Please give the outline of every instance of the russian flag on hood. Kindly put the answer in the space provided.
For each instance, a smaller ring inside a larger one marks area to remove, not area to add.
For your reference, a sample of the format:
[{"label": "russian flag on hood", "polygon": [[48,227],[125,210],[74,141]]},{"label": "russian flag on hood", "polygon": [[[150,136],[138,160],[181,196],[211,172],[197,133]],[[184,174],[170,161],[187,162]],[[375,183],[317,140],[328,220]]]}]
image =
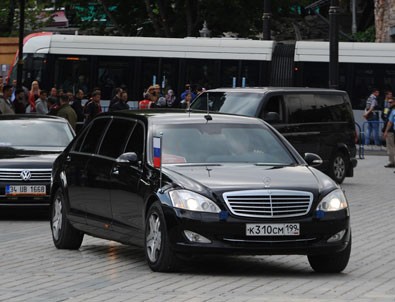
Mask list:
[{"label": "russian flag on hood", "polygon": [[160,168],[161,166],[161,137],[153,137],[153,160],[154,168]]}]

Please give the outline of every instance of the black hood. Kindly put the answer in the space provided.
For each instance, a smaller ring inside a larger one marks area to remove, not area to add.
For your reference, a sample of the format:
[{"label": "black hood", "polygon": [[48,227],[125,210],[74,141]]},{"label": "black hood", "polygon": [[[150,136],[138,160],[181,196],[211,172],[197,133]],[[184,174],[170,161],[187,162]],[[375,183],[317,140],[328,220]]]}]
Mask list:
[{"label": "black hood", "polygon": [[51,168],[53,163],[56,158],[61,152],[61,150],[54,149],[46,151],[28,150],[22,149],[8,148],[0,147],[0,168]]},{"label": "black hood", "polygon": [[297,166],[261,166],[250,164],[227,164],[225,165],[204,165],[168,166],[163,170],[175,183],[184,188],[193,191],[209,195],[213,193],[221,194],[226,191],[249,190],[268,189],[266,188],[276,189],[299,190],[312,192],[315,196],[321,192],[332,190],[337,186],[329,177],[313,168],[301,165]]}]

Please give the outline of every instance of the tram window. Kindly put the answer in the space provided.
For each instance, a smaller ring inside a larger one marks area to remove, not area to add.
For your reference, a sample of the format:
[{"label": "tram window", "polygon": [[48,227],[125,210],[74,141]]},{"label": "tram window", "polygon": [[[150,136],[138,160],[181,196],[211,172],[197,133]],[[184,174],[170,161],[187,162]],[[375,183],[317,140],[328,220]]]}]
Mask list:
[{"label": "tram window", "polygon": [[[234,85],[235,86],[242,86],[236,81],[239,79],[238,66],[238,61],[228,60],[225,60],[221,61],[221,86],[224,87],[233,87],[233,83]],[[235,84],[234,82],[235,79]]]},{"label": "tram window", "polygon": [[82,89],[84,93],[88,93],[88,88],[90,84],[89,71],[89,61],[87,57],[70,56],[68,57],[57,57],[55,64],[55,71],[54,86],[61,89],[65,91],[71,91],[74,95],[78,89]]},{"label": "tram window", "polygon": [[[30,88],[31,82],[35,80],[42,82],[45,71],[46,61],[46,56],[43,54],[35,54],[34,56],[30,55],[28,55],[25,59],[24,69],[24,73],[25,85]],[[17,67],[13,69],[17,70]]]},{"label": "tram window", "polygon": [[354,80],[355,80],[354,84],[355,92],[354,98],[357,100],[358,106],[361,109],[365,107],[365,102],[371,91],[377,84],[376,80],[373,67],[368,64],[355,64],[355,76]]},{"label": "tram window", "polygon": [[218,60],[207,60],[191,59],[187,59],[186,62],[186,81],[189,81],[190,83],[199,85],[207,89],[213,88],[218,86],[217,77],[217,66]]},{"label": "tram window", "polygon": [[161,87],[164,90],[163,93],[167,92],[168,89],[173,89],[173,90],[177,88],[178,70],[178,66],[179,60],[177,59],[163,59],[162,61],[161,76],[159,80]]},{"label": "tram window", "polygon": [[245,87],[255,87],[260,86],[259,81],[259,71],[260,65],[259,61],[242,61],[242,65],[241,76],[242,77],[241,82],[241,87],[243,84],[243,78],[245,78]]},{"label": "tram window", "polygon": [[[158,78],[159,64],[159,60],[155,58],[144,58],[142,61],[142,68],[141,66],[142,74],[142,84],[144,88],[145,89],[154,84],[159,84],[160,86],[160,78]],[[142,98],[144,90],[142,91],[138,93]]]},{"label": "tram window", "polygon": [[327,87],[328,81],[328,63],[322,63],[314,62],[312,63],[304,63],[303,72],[303,85],[301,86],[309,87],[322,88]]},{"label": "tram window", "polygon": [[395,87],[395,66],[393,65],[386,67],[384,73],[384,80],[385,90],[387,90],[394,91]]},{"label": "tram window", "polygon": [[127,87],[129,75],[131,74],[130,70],[129,61],[118,57],[116,58],[100,58],[98,64],[98,84],[101,90],[102,99],[106,100],[110,100],[113,96],[115,88],[124,86]]}]

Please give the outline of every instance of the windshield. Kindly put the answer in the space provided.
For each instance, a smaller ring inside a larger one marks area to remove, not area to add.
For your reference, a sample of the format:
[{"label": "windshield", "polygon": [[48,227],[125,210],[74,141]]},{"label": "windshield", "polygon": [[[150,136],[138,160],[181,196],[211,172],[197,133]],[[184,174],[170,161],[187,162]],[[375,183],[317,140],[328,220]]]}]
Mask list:
[{"label": "windshield", "polygon": [[161,125],[156,126],[153,135],[157,136],[162,132],[162,164],[205,163],[224,163],[228,162],[237,163],[245,163],[283,165],[289,165],[295,162],[292,156],[288,150],[270,130],[262,124],[224,124],[208,122],[203,124]]},{"label": "windshield", "polygon": [[65,148],[73,138],[73,134],[67,123],[44,120],[23,119],[21,120],[0,120],[0,147],[9,147],[21,149],[38,150],[44,150],[47,148]]},{"label": "windshield", "polygon": [[[257,111],[263,95],[259,93],[235,92],[207,92],[198,96],[191,105],[191,109],[200,110],[205,110],[209,109],[210,111],[227,113],[231,113],[240,115],[251,116],[255,116]],[[208,103],[209,108],[206,107]]]}]

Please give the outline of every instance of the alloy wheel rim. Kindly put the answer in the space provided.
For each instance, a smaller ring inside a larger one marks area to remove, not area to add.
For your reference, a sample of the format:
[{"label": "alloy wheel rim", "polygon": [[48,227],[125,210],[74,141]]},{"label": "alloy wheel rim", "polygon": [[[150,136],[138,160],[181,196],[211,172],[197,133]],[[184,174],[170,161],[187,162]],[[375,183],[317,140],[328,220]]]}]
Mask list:
[{"label": "alloy wheel rim", "polygon": [[337,157],[335,160],[334,164],[335,176],[338,178],[344,177],[343,176],[345,169],[345,164],[342,158],[341,157]]},{"label": "alloy wheel rim", "polygon": [[150,261],[153,263],[157,261],[160,254],[161,248],[161,226],[159,217],[156,213],[152,213],[149,218],[148,223],[149,231],[146,237],[146,245],[147,255]]},{"label": "alloy wheel rim", "polygon": [[55,199],[53,208],[52,227],[52,232],[55,240],[58,240],[60,236],[62,221],[62,205],[60,197],[59,196]]}]

